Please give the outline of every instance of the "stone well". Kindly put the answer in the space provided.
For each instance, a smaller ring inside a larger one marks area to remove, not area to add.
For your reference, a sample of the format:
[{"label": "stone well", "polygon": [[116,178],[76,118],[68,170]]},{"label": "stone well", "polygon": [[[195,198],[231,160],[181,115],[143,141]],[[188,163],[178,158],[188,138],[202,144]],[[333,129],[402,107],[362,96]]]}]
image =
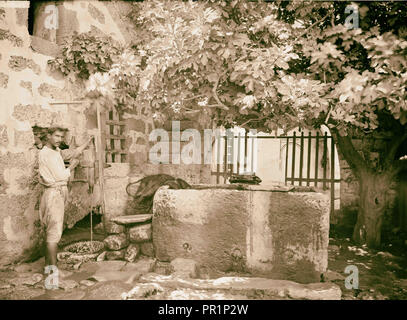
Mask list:
[{"label": "stone well", "polygon": [[329,196],[318,192],[298,192],[292,187],[274,186],[270,187],[254,186],[235,187],[227,184],[223,188],[207,185],[200,185],[198,189],[177,190],[167,189],[159,189],[155,195],[153,211],[153,243],[157,259],[164,261],[170,261],[176,258],[187,258],[195,260],[200,268],[225,272],[238,272],[278,279],[292,280],[303,283],[318,282],[321,274],[327,270],[329,233]]}]

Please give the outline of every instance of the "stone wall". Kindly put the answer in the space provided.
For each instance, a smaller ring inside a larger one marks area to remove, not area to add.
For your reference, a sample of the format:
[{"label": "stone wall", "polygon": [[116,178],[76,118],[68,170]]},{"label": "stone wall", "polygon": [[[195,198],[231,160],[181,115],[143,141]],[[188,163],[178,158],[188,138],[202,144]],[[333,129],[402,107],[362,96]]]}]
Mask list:
[{"label": "stone wall", "polygon": [[[64,79],[62,75],[50,70],[47,63],[51,59],[59,52],[59,48],[52,38],[47,39],[46,34],[41,32],[39,27],[46,17],[39,15],[35,21],[37,36],[30,36],[28,32],[28,11],[29,1],[21,1],[19,8],[3,7],[0,14],[0,106],[0,265],[33,258],[39,254],[42,237],[39,231],[38,203],[40,189],[36,181],[36,174],[38,150],[34,144],[33,126],[46,127],[57,125],[69,128],[68,143],[74,137],[78,146],[90,136],[96,133],[96,121],[88,114],[93,114],[92,103],[83,99],[84,87],[80,82],[72,83]],[[111,9],[98,2],[77,1],[73,2],[59,2],[58,6],[61,19],[59,33],[61,39],[74,31],[85,32],[95,27],[122,42],[126,41],[110,15]],[[72,227],[76,222],[86,216],[93,207],[99,205],[101,201],[100,190],[96,184],[93,194],[88,193],[88,185],[83,183],[71,183],[70,188],[71,199],[66,209],[65,222],[68,227]],[[86,178],[86,170],[79,167],[74,174],[76,179]],[[87,150],[84,158],[92,158],[92,150]],[[69,16],[75,20],[63,21]]]},{"label": "stone wall", "polygon": [[[69,128],[68,142],[75,136],[76,145],[83,143],[89,136],[97,133],[96,111],[91,101],[84,99],[84,84],[77,81],[73,83],[56,72],[51,72],[47,62],[60,52],[60,44],[75,31],[109,35],[121,43],[128,43],[136,36],[126,18],[130,4],[123,1],[106,2],[98,1],[61,1],[55,2],[58,9],[58,28],[54,30],[45,28],[46,13],[44,8],[54,2],[35,2],[34,28],[32,36],[28,31],[28,13],[29,1],[19,1],[19,8],[2,7],[0,2],[0,199],[0,265],[38,257],[42,237],[39,231],[38,203],[39,197],[39,188],[36,182],[36,173],[38,150],[35,146],[33,126],[44,127],[59,125]],[[178,165],[154,165],[149,162],[148,153],[151,144],[148,140],[149,133],[154,129],[154,122],[146,116],[129,113],[125,115],[126,121],[126,132],[129,154],[128,163],[114,164],[105,173],[105,192],[107,215],[117,216],[126,213],[131,213],[131,209],[128,205],[131,201],[125,192],[126,184],[150,174],[165,173],[182,178],[191,183],[206,182],[210,171],[204,171],[198,164],[185,167]],[[92,207],[100,205],[102,198],[99,185],[95,185],[94,192],[90,194],[87,184],[78,182],[70,185],[71,200],[66,209],[66,226],[71,227],[78,221],[88,214]],[[86,179],[86,169],[79,167],[74,174],[76,179]],[[82,160],[95,158],[94,151],[88,149]]]}]

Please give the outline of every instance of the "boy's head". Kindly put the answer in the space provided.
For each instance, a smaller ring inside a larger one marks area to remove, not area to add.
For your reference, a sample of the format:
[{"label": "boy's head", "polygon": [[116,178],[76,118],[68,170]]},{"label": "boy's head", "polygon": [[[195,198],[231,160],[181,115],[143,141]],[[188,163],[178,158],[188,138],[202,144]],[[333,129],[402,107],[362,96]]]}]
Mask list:
[{"label": "boy's head", "polygon": [[60,127],[52,127],[48,129],[47,134],[47,143],[49,143],[52,147],[56,148],[60,146],[64,139],[65,134],[67,130],[67,129]]}]

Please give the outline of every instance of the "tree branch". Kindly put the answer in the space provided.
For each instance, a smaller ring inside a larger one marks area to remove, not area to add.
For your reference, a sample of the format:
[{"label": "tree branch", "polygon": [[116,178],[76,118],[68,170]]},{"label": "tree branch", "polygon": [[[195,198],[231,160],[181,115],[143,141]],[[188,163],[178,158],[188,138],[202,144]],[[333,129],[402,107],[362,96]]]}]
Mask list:
[{"label": "tree branch", "polygon": [[359,178],[360,178],[362,172],[368,170],[372,170],[368,164],[362,157],[355,148],[350,137],[348,136],[341,136],[336,128],[330,128],[331,133],[336,141],[339,151],[341,152],[352,169],[354,174]]},{"label": "tree branch", "polygon": [[218,77],[212,90],[213,96],[214,98],[217,102],[219,107],[225,110],[229,110],[229,108],[221,102],[217,94],[217,88],[219,83],[220,77]]},{"label": "tree branch", "polygon": [[250,119],[239,125],[240,127],[244,127],[247,124],[252,121],[261,121],[267,118],[267,116],[263,116],[265,117],[255,118]]},{"label": "tree branch", "polygon": [[182,100],[187,101],[192,100],[198,98],[205,97],[205,95],[197,95],[189,98],[185,98]]},{"label": "tree branch", "polygon": [[317,21],[307,28],[305,29],[303,33],[302,33],[294,39],[294,43],[295,42],[300,38],[306,34],[309,30],[319,23],[325,20],[325,19],[331,15],[331,12],[330,12],[324,16],[324,17]]}]

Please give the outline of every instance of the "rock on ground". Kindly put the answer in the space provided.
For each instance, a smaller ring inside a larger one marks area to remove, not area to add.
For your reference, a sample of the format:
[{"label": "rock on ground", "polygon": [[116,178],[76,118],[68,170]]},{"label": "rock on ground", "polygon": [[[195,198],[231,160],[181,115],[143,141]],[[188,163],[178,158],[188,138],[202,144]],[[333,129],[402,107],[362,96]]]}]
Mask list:
[{"label": "rock on ground", "polygon": [[131,262],[135,262],[140,253],[140,249],[139,245],[135,244],[131,244],[127,249],[124,257],[126,261]]},{"label": "rock on ground", "polygon": [[59,288],[60,288],[64,290],[70,290],[75,288],[79,286],[77,282],[73,280],[66,280],[60,279],[58,283]]},{"label": "rock on ground", "polygon": [[123,292],[127,292],[132,289],[132,285],[124,283],[120,281],[109,281],[105,282],[98,283],[91,287],[87,289],[86,294],[83,299],[86,300],[121,300]]},{"label": "rock on ground", "polygon": [[38,283],[43,279],[43,275],[38,273],[33,274],[27,273],[29,274],[23,273],[25,274],[20,274],[19,277],[15,278],[12,278],[8,280],[9,283],[17,287],[22,285],[33,286]]},{"label": "rock on ground", "polygon": [[85,286],[88,287],[93,286],[96,282],[89,280],[84,280],[80,281],[80,284]]},{"label": "rock on ground", "polygon": [[148,283],[144,284],[139,284],[133,288],[133,289],[126,293],[122,293],[122,299],[125,300],[132,300],[145,299],[155,295],[158,295],[164,292],[164,289],[159,285],[155,283]]}]

